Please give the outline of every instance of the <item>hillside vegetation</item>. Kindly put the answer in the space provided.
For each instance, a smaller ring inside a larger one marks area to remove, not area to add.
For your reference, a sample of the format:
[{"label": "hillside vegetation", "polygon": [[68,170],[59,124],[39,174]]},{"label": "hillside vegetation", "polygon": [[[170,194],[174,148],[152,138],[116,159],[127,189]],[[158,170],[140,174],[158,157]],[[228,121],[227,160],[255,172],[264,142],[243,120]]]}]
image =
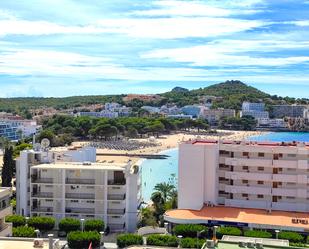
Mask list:
[{"label": "hillside vegetation", "polygon": [[[196,104],[205,102],[209,97],[213,99],[213,108],[223,107],[221,108],[230,108],[239,110],[243,101],[249,101],[253,102],[258,101],[264,101],[268,107],[272,104],[295,104],[293,103],[304,104],[309,103],[309,99],[298,99],[286,97],[279,97],[275,95],[272,96],[253,87],[249,86],[242,82],[232,80],[202,88],[191,90],[179,87],[175,87],[172,91],[160,94],[162,98],[155,102],[146,102],[142,100],[132,100],[128,105],[134,108],[138,108],[144,105],[149,105],[160,106],[167,103],[174,103],[181,107],[185,105]],[[59,98],[40,98],[36,97],[22,98],[0,98],[0,111],[12,112],[21,114],[31,109],[46,107],[52,107],[60,110],[93,104],[100,104],[113,101],[124,104],[123,99],[126,95],[98,95],[94,96],[78,96]]]}]

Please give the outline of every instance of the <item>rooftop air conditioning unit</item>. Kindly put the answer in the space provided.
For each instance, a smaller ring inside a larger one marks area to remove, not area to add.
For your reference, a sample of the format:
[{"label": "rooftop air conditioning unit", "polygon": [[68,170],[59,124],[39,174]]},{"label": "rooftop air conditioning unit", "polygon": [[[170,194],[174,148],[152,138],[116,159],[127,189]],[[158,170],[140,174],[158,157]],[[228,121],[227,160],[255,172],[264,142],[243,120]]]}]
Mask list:
[{"label": "rooftop air conditioning unit", "polygon": [[206,243],[206,247],[209,248],[215,248],[215,242],[212,240],[207,240]]},{"label": "rooftop air conditioning unit", "polygon": [[33,243],[33,247],[38,248],[39,247],[43,247],[44,243],[43,239],[34,239]]},{"label": "rooftop air conditioning unit", "polygon": [[88,166],[91,165],[91,162],[86,161],[82,163],[82,164],[86,166],[87,164]]}]

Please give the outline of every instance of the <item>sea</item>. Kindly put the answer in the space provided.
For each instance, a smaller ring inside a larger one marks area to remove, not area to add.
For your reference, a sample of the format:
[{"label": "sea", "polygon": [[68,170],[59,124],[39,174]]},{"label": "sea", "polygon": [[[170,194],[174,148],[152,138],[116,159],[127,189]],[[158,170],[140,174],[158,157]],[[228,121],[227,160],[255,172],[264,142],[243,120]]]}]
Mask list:
[{"label": "sea", "polygon": [[[160,153],[169,156],[167,159],[150,159],[144,160],[141,166],[141,181],[142,185],[141,187],[142,193],[142,197],[144,202],[148,202],[154,190],[155,185],[159,183],[165,182],[173,184],[177,187],[178,167],[178,149],[174,148]],[[273,133],[268,133],[257,136],[248,137],[247,139],[251,141],[266,141],[287,142],[294,141],[309,142],[309,132],[271,132]]]}]

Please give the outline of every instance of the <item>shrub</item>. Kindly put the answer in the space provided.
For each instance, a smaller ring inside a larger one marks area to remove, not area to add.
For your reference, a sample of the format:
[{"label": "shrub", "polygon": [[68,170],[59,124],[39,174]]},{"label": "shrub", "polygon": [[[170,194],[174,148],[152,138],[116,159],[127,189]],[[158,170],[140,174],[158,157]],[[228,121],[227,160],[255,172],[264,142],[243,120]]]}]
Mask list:
[{"label": "shrub", "polygon": [[244,236],[249,237],[265,238],[272,238],[272,234],[270,232],[259,230],[248,230],[244,232]]},{"label": "shrub", "polygon": [[177,236],[166,235],[162,235],[154,234],[156,235],[151,235],[147,237],[147,245],[159,246],[176,247],[178,246]]},{"label": "shrub", "polygon": [[181,235],[184,237],[189,237],[196,238],[197,234],[197,232],[204,230],[206,233],[208,229],[207,227],[203,225],[193,224],[182,224],[180,225],[176,225],[173,230],[173,231],[177,237],[177,235]]},{"label": "shrub", "polygon": [[101,220],[97,219],[93,219],[91,220],[87,220],[85,223],[85,231],[98,231],[96,232],[104,231],[104,222]]},{"label": "shrub", "polygon": [[228,227],[219,227],[217,231],[217,234],[220,239],[223,235],[242,236],[240,235],[242,235],[242,231],[238,228],[234,227],[230,227],[226,226]]},{"label": "shrub", "polygon": [[25,226],[26,222],[26,220],[24,216],[18,215],[11,215],[6,217],[5,218],[5,222],[13,223],[13,227],[24,226]]},{"label": "shrub", "polygon": [[13,227],[12,231],[13,237],[36,237],[35,229],[33,227],[25,226],[20,226],[16,227]]},{"label": "shrub", "polygon": [[80,225],[80,220],[73,218],[63,218],[59,223],[59,230],[63,231],[67,233],[74,231],[80,230],[81,224]]},{"label": "shrub", "polygon": [[121,234],[117,236],[117,244],[119,248],[123,248],[132,245],[141,245],[143,244],[143,240],[142,236],[134,234]]},{"label": "shrub", "polygon": [[98,232],[94,231],[88,231],[84,232],[80,231],[73,231],[68,234],[67,239],[69,248],[74,249],[88,249],[91,242],[92,242],[92,248],[96,248],[100,243],[100,235]]},{"label": "shrub", "polygon": [[34,217],[31,217],[28,221],[28,225],[34,227],[35,229],[39,229],[41,231],[48,231],[53,229],[55,224],[55,219],[51,217],[43,217],[38,216]]},{"label": "shrub", "polygon": [[298,243],[304,241],[304,237],[302,235],[295,232],[281,231],[283,232],[280,232],[278,236],[280,240],[281,239],[285,239],[291,241],[289,242]]},{"label": "shrub", "polygon": [[182,248],[202,248],[202,247],[205,242],[205,240],[201,239],[198,240],[194,238],[185,238],[181,239],[181,240],[180,244]]}]

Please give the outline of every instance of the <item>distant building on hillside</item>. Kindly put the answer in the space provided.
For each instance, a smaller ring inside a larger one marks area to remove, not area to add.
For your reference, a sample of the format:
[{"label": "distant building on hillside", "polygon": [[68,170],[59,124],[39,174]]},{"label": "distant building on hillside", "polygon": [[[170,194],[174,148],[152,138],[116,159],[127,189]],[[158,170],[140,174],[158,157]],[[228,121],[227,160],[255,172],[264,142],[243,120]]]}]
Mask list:
[{"label": "distant building on hillside", "polygon": [[269,118],[269,113],[266,111],[264,111],[265,105],[264,103],[257,103],[243,102],[242,106],[241,117],[244,116],[251,116],[255,118],[256,119],[265,119]]},{"label": "distant building on hillside", "polygon": [[217,109],[204,109],[201,114],[201,117],[207,120],[209,124],[214,125],[216,125],[222,117],[235,117],[236,115],[236,113],[234,109],[226,109],[221,108]]},{"label": "distant building on hillside", "polygon": [[182,113],[186,115],[190,115],[194,117],[195,118],[196,118],[200,117],[201,113],[205,108],[206,110],[206,107],[205,106],[197,105],[188,105],[181,108],[182,112]]},{"label": "distant building on hillside", "polygon": [[160,113],[160,108],[152,106],[143,106],[140,108],[147,111],[151,114]]},{"label": "distant building on hillside", "polygon": [[19,140],[21,137],[21,132],[18,125],[15,124],[10,122],[4,121],[0,121],[0,137],[4,137],[10,140]]},{"label": "distant building on hillside", "polygon": [[287,123],[283,120],[285,119],[273,119],[265,118],[261,118],[256,121],[258,121],[257,126],[261,128],[275,128],[282,129],[287,128]]},{"label": "distant building on hillside", "polygon": [[292,118],[303,118],[306,114],[306,110],[308,110],[308,106],[302,105],[276,105],[272,106],[272,116],[275,118],[291,117]]},{"label": "distant building on hillside", "polygon": [[118,113],[116,112],[114,112],[106,110],[103,110],[99,112],[81,112],[77,113],[77,116],[84,116],[100,118],[116,118],[118,117]]}]

